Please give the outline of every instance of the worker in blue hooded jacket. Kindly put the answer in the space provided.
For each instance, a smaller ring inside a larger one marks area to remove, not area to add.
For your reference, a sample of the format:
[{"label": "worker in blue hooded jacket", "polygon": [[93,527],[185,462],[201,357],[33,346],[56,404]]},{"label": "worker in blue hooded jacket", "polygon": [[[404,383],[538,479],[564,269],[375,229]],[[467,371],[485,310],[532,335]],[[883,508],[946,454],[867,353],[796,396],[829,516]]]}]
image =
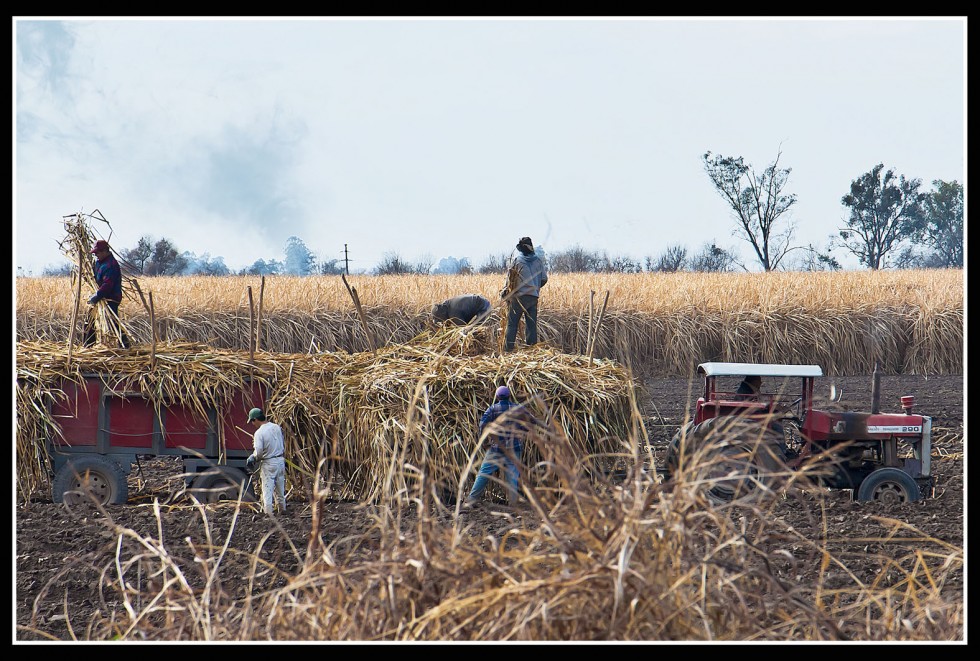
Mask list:
[{"label": "worker in blue hooded jacket", "polygon": [[523,405],[515,403],[511,398],[510,389],[506,386],[501,386],[496,389],[494,402],[482,415],[479,426],[480,438],[484,438],[488,447],[474,484],[465,502],[466,507],[471,507],[479,501],[489,483],[490,477],[499,472],[503,473],[510,506],[518,503],[519,487],[519,472],[518,467],[523,449],[523,442],[532,424],[540,424]]}]

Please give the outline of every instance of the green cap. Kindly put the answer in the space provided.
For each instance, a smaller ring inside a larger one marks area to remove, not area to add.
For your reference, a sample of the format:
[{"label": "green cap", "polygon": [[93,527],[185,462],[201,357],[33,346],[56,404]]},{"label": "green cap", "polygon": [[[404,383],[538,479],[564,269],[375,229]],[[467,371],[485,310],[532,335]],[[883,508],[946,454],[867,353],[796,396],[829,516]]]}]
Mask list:
[{"label": "green cap", "polygon": [[258,408],[253,408],[249,411],[248,418],[248,423],[254,420],[261,419],[264,417],[262,409]]}]

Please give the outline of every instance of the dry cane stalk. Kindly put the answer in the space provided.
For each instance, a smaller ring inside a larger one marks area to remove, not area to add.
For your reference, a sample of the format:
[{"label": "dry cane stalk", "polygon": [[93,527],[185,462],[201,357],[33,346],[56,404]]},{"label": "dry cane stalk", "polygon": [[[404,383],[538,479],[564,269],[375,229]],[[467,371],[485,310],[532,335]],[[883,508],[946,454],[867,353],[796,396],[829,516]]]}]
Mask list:
[{"label": "dry cane stalk", "polygon": [[365,315],[362,308],[355,288],[349,285],[344,274],[340,274],[344,284],[352,298],[354,304],[367,338],[370,350],[374,351],[376,348],[376,344],[373,335],[369,329]]},{"label": "dry cane stalk", "polygon": [[602,322],[609,298],[609,292],[607,289],[605,296],[605,298],[597,319],[595,328],[592,334],[591,342],[589,348],[588,356],[590,365],[591,365],[595,342],[596,341],[599,328]]},{"label": "dry cane stalk", "polygon": [[81,251],[79,251],[79,268],[77,276],[77,283],[76,287],[74,305],[70,324],[68,345],[67,364],[70,366],[72,358],[75,329],[78,311],[80,304],[83,258]]},{"label": "dry cane stalk", "polygon": [[594,304],[595,290],[590,290],[590,295],[588,309],[587,329],[586,340],[583,353],[587,353],[591,344],[592,330],[594,314]]},{"label": "dry cane stalk", "polygon": [[139,285],[137,280],[133,279],[131,281],[133,286],[138,294],[143,305],[149,315],[150,308],[146,299]]},{"label": "dry cane stalk", "polygon": [[509,313],[512,303],[512,299],[515,295],[518,283],[516,266],[512,264],[508,270],[506,282],[502,299],[502,309],[500,335],[498,345],[498,350],[500,354],[504,353],[506,338],[506,330],[509,323]]},{"label": "dry cane stalk", "polygon": [[879,363],[876,359],[872,375],[871,398],[871,413],[876,414],[880,412],[880,380]]},{"label": "dry cane stalk", "polygon": [[[152,290],[149,293],[149,315],[150,319],[151,341],[150,367],[152,370],[155,365],[155,358],[157,342],[157,336],[156,329],[154,308]],[[143,294],[140,292],[141,298]]]},{"label": "dry cane stalk", "polygon": [[261,328],[262,324],[263,302],[264,294],[265,276],[262,276],[260,286],[257,321],[256,324],[256,330],[255,345],[256,351],[261,351],[261,340],[262,332]]},{"label": "dry cane stalk", "polygon": [[254,315],[255,312],[253,298],[252,287],[248,286],[247,290],[249,303],[249,329],[248,340],[249,362],[254,364],[254,336],[255,332]]}]

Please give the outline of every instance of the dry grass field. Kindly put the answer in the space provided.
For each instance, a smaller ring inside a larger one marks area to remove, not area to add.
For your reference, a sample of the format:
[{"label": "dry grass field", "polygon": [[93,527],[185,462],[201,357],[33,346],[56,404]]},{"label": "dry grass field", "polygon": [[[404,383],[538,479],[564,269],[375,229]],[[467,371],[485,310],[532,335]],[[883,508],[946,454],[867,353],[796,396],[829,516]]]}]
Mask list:
[{"label": "dry grass field", "polygon": [[[595,327],[594,356],[613,359],[635,370],[669,376],[689,376],[698,363],[710,360],[818,364],[829,374],[869,374],[877,361],[884,374],[958,374],[963,372],[965,288],[962,270],[723,274],[554,274],[541,294],[539,338],[566,353],[585,353],[591,330]],[[142,299],[132,286],[119,312],[131,336],[144,343],[152,339],[147,301],[152,298],[157,339],[199,342],[221,348],[248,349],[251,326],[261,321],[260,348],[273,352],[296,353],[369,350],[372,346],[341,277],[141,277]],[[479,293],[498,304],[504,276],[381,276],[352,276],[349,280],[363,307],[370,336],[380,345],[408,342],[424,329],[431,304],[461,293]],[[74,306],[74,285],[68,278],[17,278],[17,339],[67,342]],[[83,299],[76,323],[76,338],[81,331],[86,306]],[[499,326],[499,307],[488,325]]]},{"label": "dry grass field", "polygon": [[[823,642],[966,642],[964,487],[964,279],[961,270],[844,273],[553,275],[541,295],[541,345],[501,355],[499,309],[481,329],[432,332],[425,328],[430,304],[459,293],[480,293],[496,303],[503,276],[352,276],[368,324],[366,331],[340,278],[143,278],[120,309],[133,349],[75,347],[70,363],[66,351],[75,302],[70,278],[17,279],[18,376],[41,388],[56,376],[110,371],[148,396],[211,398],[218,407],[247,370],[273,387],[270,409],[289,435],[289,514],[266,518],[252,503],[196,504],[183,493],[179,465],[150,459],[131,473],[128,505],[52,504],[37,449],[51,426],[28,388],[18,393],[16,536],[16,641],[442,641]],[[901,395],[916,394],[918,410],[934,417],[936,495],[923,501],[882,506],[852,501],[847,492],[798,483],[752,505],[712,506],[693,483],[663,484],[652,469],[692,404],[690,375],[698,363],[711,360],[821,364],[826,376],[817,386],[842,385],[854,410],[865,409],[870,370],[881,365],[883,409],[894,410]],[[457,505],[479,459],[472,428],[500,379],[539,395],[554,421],[551,431],[530,441],[522,504],[510,508],[492,497],[484,508],[465,512]],[[626,460],[622,474],[596,473],[592,451]],[[348,462],[320,465],[323,443],[332,433]],[[596,361],[583,355],[594,328]],[[260,327],[259,347],[250,346],[253,326]]]}]

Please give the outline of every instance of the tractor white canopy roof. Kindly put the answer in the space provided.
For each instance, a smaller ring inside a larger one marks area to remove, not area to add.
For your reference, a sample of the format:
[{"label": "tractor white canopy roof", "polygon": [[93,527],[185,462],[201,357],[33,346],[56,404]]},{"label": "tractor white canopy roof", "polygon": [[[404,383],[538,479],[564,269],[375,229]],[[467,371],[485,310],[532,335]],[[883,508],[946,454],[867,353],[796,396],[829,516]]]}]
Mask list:
[{"label": "tractor white canopy roof", "polygon": [[818,365],[765,364],[751,363],[708,362],[698,365],[698,372],[706,376],[738,376],[753,375],[777,377],[822,377],[822,368]]}]

